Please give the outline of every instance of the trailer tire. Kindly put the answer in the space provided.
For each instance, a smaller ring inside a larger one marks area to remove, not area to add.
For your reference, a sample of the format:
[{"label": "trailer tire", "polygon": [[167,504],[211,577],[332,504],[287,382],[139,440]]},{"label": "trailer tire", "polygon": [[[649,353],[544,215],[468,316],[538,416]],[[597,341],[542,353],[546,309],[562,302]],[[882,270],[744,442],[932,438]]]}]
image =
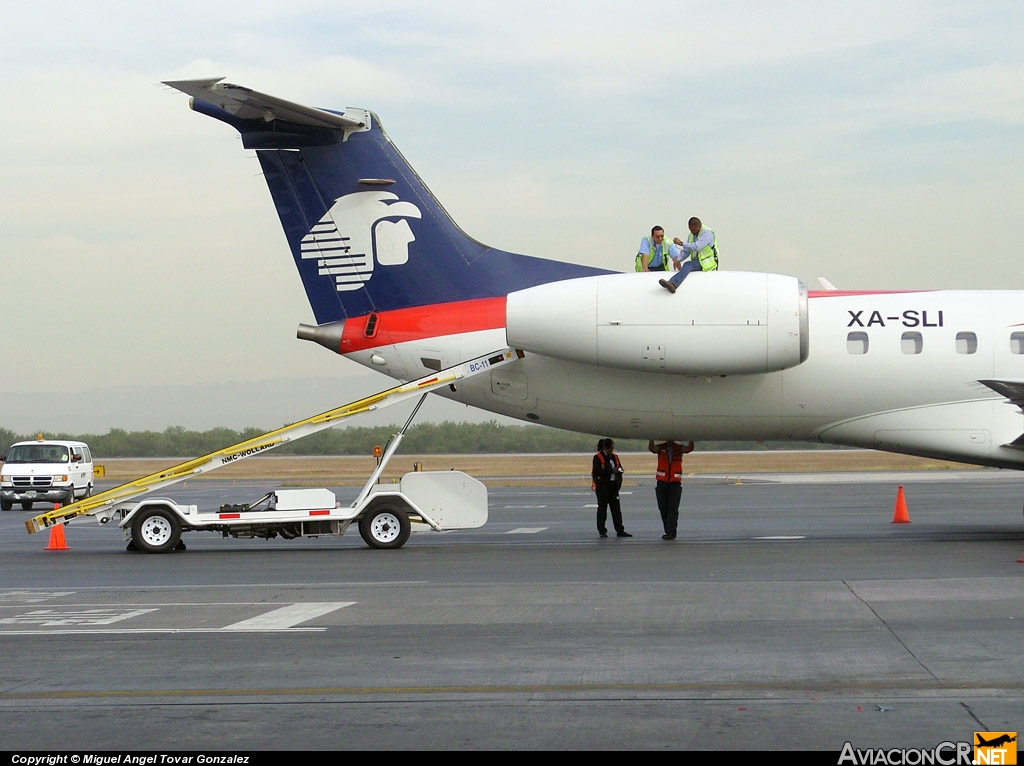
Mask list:
[{"label": "trailer tire", "polygon": [[402,547],[409,538],[411,531],[411,525],[407,513],[396,505],[388,504],[382,504],[376,506],[365,514],[359,521],[359,530],[363,539],[371,548],[382,549],[396,549]]},{"label": "trailer tire", "polygon": [[131,528],[132,540],[138,550],[147,553],[165,553],[174,550],[180,541],[181,533],[181,522],[177,515],[171,510],[163,506],[153,506],[143,510],[133,519]]}]

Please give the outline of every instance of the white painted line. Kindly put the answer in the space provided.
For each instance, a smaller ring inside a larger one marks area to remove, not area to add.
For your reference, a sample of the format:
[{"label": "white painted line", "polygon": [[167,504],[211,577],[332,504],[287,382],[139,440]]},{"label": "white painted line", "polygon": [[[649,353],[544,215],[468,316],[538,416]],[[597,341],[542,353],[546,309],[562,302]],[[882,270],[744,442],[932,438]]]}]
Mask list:
[{"label": "white painted line", "polygon": [[67,596],[75,595],[75,591],[54,591],[50,592],[34,591],[0,591],[0,602],[33,603],[40,603],[50,599],[59,598]]},{"label": "white painted line", "polygon": [[281,607],[259,616],[223,627],[221,631],[248,631],[281,630],[288,629],[301,623],[351,605],[357,602],[308,602]]},{"label": "white painted line", "polygon": [[[58,629],[42,631],[10,631],[6,630],[0,631],[0,636],[48,636],[71,635],[144,635],[167,634],[204,633],[220,633],[224,629],[216,628],[156,628],[152,629],[93,629],[89,630],[75,629]],[[327,632],[325,627],[313,627],[311,628],[291,628],[278,631],[270,630],[264,632]]]},{"label": "white painted line", "polygon": [[542,527],[538,528],[518,528],[509,530],[504,534],[533,534],[544,531],[548,528],[546,527]]},{"label": "white painted line", "polygon": [[0,624],[9,625],[20,625],[61,626],[72,625],[97,626],[108,625],[156,611],[156,609],[137,609],[126,611],[118,607],[111,607],[77,610],[64,607],[59,607],[55,609],[39,609],[12,617],[0,618]]},{"label": "white painted line", "polygon": [[806,539],[806,537],[802,535],[794,535],[790,536],[782,535],[770,536],[756,537],[752,539],[759,540],[777,541],[792,540],[799,540]]}]

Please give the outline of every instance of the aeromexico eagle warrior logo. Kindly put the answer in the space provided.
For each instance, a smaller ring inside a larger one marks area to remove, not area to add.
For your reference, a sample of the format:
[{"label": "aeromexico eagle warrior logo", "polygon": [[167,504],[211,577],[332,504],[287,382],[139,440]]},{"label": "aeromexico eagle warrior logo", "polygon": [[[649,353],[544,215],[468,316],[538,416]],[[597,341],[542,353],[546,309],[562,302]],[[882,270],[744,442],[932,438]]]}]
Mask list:
[{"label": "aeromexico eagle warrior logo", "polygon": [[408,262],[408,246],[415,238],[406,218],[421,218],[421,213],[417,206],[409,202],[399,201],[396,194],[383,191],[366,191],[349,194],[337,199],[330,209],[300,242],[301,258],[317,260],[318,274],[332,276],[339,292],[358,289],[370,279],[376,263],[382,266],[400,265]]}]

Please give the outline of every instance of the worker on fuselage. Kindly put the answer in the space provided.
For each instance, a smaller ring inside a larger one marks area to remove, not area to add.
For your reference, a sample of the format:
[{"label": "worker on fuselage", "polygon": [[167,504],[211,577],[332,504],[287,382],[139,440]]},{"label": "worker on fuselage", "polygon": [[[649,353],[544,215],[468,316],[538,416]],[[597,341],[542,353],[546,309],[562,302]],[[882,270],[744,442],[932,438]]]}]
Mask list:
[{"label": "worker on fuselage", "polygon": [[712,271],[718,269],[719,257],[715,233],[703,225],[699,218],[693,217],[688,222],[690,234],[685,242],[675,237],[671,251],[673,260],[680,263],[679,271],[667,280],[662,278],[659,283],[673,294],[688,274],[694,271]]},{"label": "worker on fuselage", "polygon": [[641,241],[636,258],[636,271],[640,272],[659,271],[670,271],[672,260],[670,251],[671,245],[666,239],[664,229],[660,226],[654,226],[649,236],[644,236]]}]

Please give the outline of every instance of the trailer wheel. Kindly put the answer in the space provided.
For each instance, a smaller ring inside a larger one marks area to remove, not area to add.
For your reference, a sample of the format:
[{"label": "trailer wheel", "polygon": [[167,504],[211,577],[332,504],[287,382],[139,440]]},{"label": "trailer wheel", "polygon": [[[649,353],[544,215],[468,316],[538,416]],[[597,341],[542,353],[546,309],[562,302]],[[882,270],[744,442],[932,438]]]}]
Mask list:
[{"label": "trailer wheel", "polygon": [[405,511],[396,506],[387,504],[377,506],[365,514],[359,521],[359,530],[363,539],[370,547],[380,549],[396,549],[402,547],[408,539],[411,531],[411,526],[408,516]]},{"label": "trailer wheel", "polygon": [[133,519],[131,528],[132,539],[138,550],[148,553],[164,553],[174,550],[180,541],[181,531],[181,523],[176,514],[168,508],[161,506],[153,506],[142,511]]}]

